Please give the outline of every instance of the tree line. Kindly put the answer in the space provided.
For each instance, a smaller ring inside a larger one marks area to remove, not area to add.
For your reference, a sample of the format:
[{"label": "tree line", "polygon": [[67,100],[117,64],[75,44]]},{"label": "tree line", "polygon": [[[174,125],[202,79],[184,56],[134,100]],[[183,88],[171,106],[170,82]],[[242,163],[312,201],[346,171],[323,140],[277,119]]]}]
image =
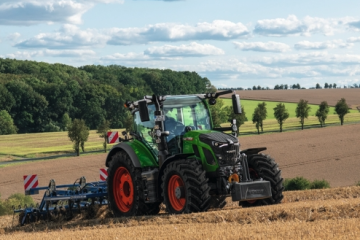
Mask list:
[{"label": "tree line", "polygon": [[159,94],[157,95],[203,93],[210,89],[214,88],[209,80],[200,76],[195,72],[184,71],[180,72],[168,70],[141,68],[129,68],[116,65],[104,66],[86,65],[78,68],[63,64],[50,64],[42,62],[14,60],[0,58],[0,134],[45,132],[64,131],[72,119],[82,119],[90,129],[97,129],[99,125],[108,119],[112,128],[123,128],[127,115],[123,105],[125,101],[142,99],[144,95]]},{"label": "tree line", "polygon": [[[242,114],[238,115],[233,114],[233,109],[229,106],[223,107],[224,104],[222,99],[217,99],[217,105],[210,106],[210,110],[214,126],[219,127],[221,123],[229,122],[233,119],[237,119],[238,135],[240,130],[240,126],[245,123],[249,119],[246,117],[246,113],[242,105]],[[251,119],[257,130],[258,134],[263,131],[263,122],[267,117],[267,113],[266,102],[262,102],[255,108]],[[304,130],[305,119],[307,119],[309,115],[311,108],[309,105],[307,100],[300,99],[295,110],[296,117],[300,119],[301,129]],[[274,115],[279,125],[280,132],[284,131],[283,130],[283,125],[288,118],[289,118],[289,114],[286,108],[284,103],[278,103],[274,109],[273,107]],[[344,98],[341,98],[335,106],[335,111],[339,118],[341,125],[343,125],[345,115],[350,112],[349,109],[350,109]],[[329,111],[328,102],[324,101],[320,103],[319,107],[316,112],[315,116],[317,117],[322,128],[325,124]]]}]

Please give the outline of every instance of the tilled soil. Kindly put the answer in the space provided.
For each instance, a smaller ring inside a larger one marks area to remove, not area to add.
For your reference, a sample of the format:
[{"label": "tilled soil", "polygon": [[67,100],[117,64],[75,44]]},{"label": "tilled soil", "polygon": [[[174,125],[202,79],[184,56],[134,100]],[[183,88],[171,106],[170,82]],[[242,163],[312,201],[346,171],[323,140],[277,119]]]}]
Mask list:
[{"label": "tilled soil", "polygon": [[[292,178],[298,176],[302,176],[311,180],[318,179],[324,179],[330,182],[331,187],[351,186],[360,180],[360,124],[348,125],[291,132],[265,134],[261,135],[240,137],[241,149],[260,147],[267,147],[267,150],[263,152],[272,156],[279,165],[282,172],[282,177],[287,178]],[[105,160],[107,155],[105,153],[98,154],[28,163],[0,168],[0,188],[1,198],[4,199],[14,193],[23,192],[23,175],[37,174],[39,179],[39,186],[47,186],[50,179],[55,179],[57,185],[74,183],[74,181],[82,176],[86,177],[88,182],[99,180],[99,169],[105,167]],[[42,195],[34,195],[36,200],[41,200]]]},{"label": "tilled soil", "polygon": [[[240,96],[241,99],[270,101],[289,102],[297,103],[301,99],[307,100],[312,104],[319,104],[323,101],[327,101],[330,106],[335,106],[337,102],[342,98],[345,98],[349,106],[353,109],[357,109],[358,105],[360,110],[360,88],[356,88],[352,89],[312,89],[290,90],[266,90],[244,91],[236,91]],[[228,94],[221,97],[231,98],[231,94]]]}]

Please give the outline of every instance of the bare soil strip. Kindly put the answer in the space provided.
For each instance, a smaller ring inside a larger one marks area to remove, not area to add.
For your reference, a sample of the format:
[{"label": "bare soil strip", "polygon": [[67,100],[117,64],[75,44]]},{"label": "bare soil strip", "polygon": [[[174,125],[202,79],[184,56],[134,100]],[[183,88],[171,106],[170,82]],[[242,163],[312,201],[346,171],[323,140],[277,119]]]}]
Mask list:
[{"label": "bare soil strip", "polygon": [[[355,88],[353,89],[312,89],[290,90],[269,90],[241,91],[237,91],[241,99],[256,100],[272,101],[285,102],[290,102],[297,103],[301,99],[308,100],[312,104],[319,104],[323,101],[327,101],[330,106],[335,106],[338,100],[345,98],[349,106],[353,109],[357,109],[358,106],[360,106],[360,88]],[[231,98],[231,94],[222,96],[225,98]]]}]

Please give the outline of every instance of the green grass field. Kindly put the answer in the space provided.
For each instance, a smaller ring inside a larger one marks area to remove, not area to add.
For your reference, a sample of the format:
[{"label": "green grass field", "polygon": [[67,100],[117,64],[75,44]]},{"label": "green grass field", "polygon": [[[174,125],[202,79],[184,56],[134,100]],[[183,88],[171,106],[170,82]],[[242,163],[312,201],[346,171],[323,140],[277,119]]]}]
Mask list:
[{"label": "green grass field", "polygon": [[[21,134],[5,135],[0,136],[0,160],[10,160],[16,158],[16,159],[20,158],[37,157],[49,155],[54,155],[62,153],[67,153],[74,152],[73,147],[73,143],[69,139],[66,132],[50,132],[46,133]],[[85,144],[85,150],[88,151],[99,150],[103,149],[103,139],[99,137],[95,130],[91,130],[88,140]],[[123,130],[112,130],[117,131],[121,132]]]},{"label": "green grass field", "polygon": [[[258,104],[263,102],[264,101],[247,100],[240,100],[241,104],[244,108],[244,110],[248,119],[251,119],[254,111]],[[265,101],[266,102],[267,114],[267,119],[275,119],[274,114],[274,110],[273,110],[279,102],[277,102]],[[284,103],[286,108],[287,109],[289,114],[289,118],[295,118],[296,116],[295,109],[296,111],[297,104],[295,103]],[[315,105],[309,104],[310,108],[311,107],[310,111],[309,116],[315,116],[316,112],[319,108],[318,105]],[[232,100],[230,99],[222,99],[224,102],[224,106],[232,106]],[[329,111],[329,115],[336,115],[334,107],[330,107]],[[350,113],[359,113],[359,111],[350,109]]]}]

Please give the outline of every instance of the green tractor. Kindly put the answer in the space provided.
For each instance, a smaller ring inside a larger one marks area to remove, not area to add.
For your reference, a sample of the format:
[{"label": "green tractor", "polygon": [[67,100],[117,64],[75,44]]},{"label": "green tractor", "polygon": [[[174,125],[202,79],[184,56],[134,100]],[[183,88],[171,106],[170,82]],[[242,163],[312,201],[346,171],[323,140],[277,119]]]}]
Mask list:
[{"label": "green tractor", "polygon": [[[231,91],[224,91],[219,93],[190,95],[146,96],[141,100],[133,102],[128,101],[125,105],[134,116],[134,131],[130,133],[132,138],[119,139],[121,142],[113,147],[106,158],[106,165],[108,169],[108,200],[115,217],[143,215],[153,215],[159,213],[161,203],[165,204],[167,213],[175,214],[207,211],[210,208],[221,208],[225,206],[227,197],[232,197],[232,201],[238,201],[240,206],[245,207],[267,205],[280,203],[283,197],[283,180],[278,166],[273,159],[260,153],[267,148],[256,148],[240,150],[240,144],[236,134],[236,123],[233,119],[230,127],[220,128],[214,128],[209,110],[209,104],[214,105],[218,96],[231,93],[234,113],[241,114],[240,97]],[[231,132],[229,135],[223,132]]]}]

